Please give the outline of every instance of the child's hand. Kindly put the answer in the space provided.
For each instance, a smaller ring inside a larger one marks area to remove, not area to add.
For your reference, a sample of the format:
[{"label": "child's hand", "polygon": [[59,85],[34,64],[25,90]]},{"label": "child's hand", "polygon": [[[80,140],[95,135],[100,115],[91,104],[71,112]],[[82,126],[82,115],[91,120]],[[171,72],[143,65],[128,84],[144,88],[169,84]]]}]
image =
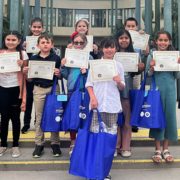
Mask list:
[{"label": "child's hand", "polygon": [[125,86],[124,82],[122,82],[120,75],[117,75],[113,77],[113,79],[117,84],[118,88],[121,90],[123,90]]},{"label": "child's hand", "polygon": [[23,66],[23,60],[17,60],[17,64],[21,67]]},{"label": "child's hand", "polygon": [[142,30],[139,30],[140,35],[141,34],[145,34],[145,31],[141,29]]},{"label": "child's hand", "polygon": [[113,77],[113,79],[116,83],[120,83],[121,81],[121,79],[119,75],[117,75]]},{"label": "child's hand", "polygon": [[65,65],[67,60],[65,59],[67,58],[63,58],[61,61],[61,66],[64,66]]},{"label": "child's hand", "polygon": [[139,63],[138,66],[138,71],[140,72],[144,71],[145,67],[144,63]]},{"label": "child's hand", "polygon": [[27,66],[26,65],[23,69],[23,73],[26,74],[28,73],[29,67]]},{"label": "child's hand", "polygon": [[81,68],[80,70],[82,74],[85,74],[87,72],[86,68]]},{"label": "child's hand", "polygon": [[155,60],[152,59],[150,63],[150,71],[153,72],[154,72]]},{"label": "child's hand", "polygon": [[90,98],[90,101],[91,109],[96,109],[98,107],[98,103],[96,97],[94,96]]},{"label": "child's hand", "polygon": [[67,49],[68,48],[72,49],[73,45],[72,43],[71,43],[67,45]]},{"label": "child's hand", "polygon": [[178,63],[180,64],[180,56],[178,59]]},{"label": "child's hand", "polygon": [[54,70],[54,75],[58,77],[60,77],[60,69],[56,68]]}]

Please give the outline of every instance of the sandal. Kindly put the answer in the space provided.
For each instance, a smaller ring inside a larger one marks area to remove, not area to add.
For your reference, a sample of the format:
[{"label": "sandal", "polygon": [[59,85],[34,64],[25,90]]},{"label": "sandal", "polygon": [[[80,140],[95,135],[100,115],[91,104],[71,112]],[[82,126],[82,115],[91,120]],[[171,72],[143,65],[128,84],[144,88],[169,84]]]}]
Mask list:
[{"label": "sandal", "polygon": [[174,161],[174,159],[172,155],[170,153],[168,149],[166,149],[162,152],[162,156],[165,161],[165,162],[170,163]]},{"label": "sandal", "polygon": [[162,162],[162,158],[161,151],[160,150],[156,150],[154,153],[154,155],[152,157],[153,162],[156,163],[161,163]]}]

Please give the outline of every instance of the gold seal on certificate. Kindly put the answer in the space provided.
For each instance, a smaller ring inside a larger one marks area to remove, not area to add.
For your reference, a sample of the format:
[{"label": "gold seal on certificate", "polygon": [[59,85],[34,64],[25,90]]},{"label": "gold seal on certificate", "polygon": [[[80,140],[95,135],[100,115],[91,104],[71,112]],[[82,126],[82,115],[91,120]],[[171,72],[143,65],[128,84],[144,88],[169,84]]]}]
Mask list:
[{"label": "gold seal on certificate", "polygon": [[38,36],[26,36],[26,52],[29,53],[37,54],[39,51],[39,47],[38,49],[37,44]]},{"label": "gold seal on certificate", "polygon": [[133,44],[133,47],[136,48],[143,50],[146,50],[148,43],[150,35],[148,34],[141,34],[137,31],[129,30],[129,32],[131,36]]},{"label": "gold seal on certificate", "polygon": [[38,61],[32,60],[34,61],[29,61],[29,63],[28,68],[29,66],[28,74],[28,78],[39,78],[52,80],[53,79],[55,64],[55,62],[51,61]]},{"label": "gold seal on certificate", "polygon": [[21,59],[20,58],[19,52],[3,52],[5,53],[0,53],[0,73],[12,72],[16,72],[21,70],[20,66],[18,65],[17,60]]},{"label": "gold seal on certificate", "polygon": [[125,72],[138,72],[138,67],[139,57],[139,53],[131,53],[121,52],[117,52],[114,57],[114,60],[118,61],[123,65],[124,71]]},{"label": "gold seal on certificate", "polygon": [[89,56],[89,52],[84,50],[76,49],[72,49],[66,48],[65,55],[66,61],[65,66],[67,67],[82,68],[86,68],[87,70],[88,66]]},{"label": "gold seal on certificate", "polygon": [[104,60],[94,60],[90,61],[90,68],[91,78],[92,82],[107,81],[112,81],[114,76],[116,76],[118,74],[116,65],[116,61],[107,59],[102,59]]},{"label": "gold seal on certificate", "polygon": [[155,65],[154,70],[157,71],[180,71],[180,65],[178,63],[179,55],[179,51],[153,51],[153,58],[155,61]]}]

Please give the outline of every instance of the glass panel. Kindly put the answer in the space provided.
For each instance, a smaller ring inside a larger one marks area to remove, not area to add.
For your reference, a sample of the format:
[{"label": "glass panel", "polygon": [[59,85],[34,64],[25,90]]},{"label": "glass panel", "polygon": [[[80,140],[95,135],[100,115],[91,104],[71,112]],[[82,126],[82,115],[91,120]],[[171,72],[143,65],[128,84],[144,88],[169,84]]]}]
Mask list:
[{"label": "glass panel", "polygon": [[91,18],[92,23],[92,27],[106,27],[106,10],[92,10],[92,20]]},{"label": "glass panel", "polygon": [[61,27],[72,27],[72,22],[73,14],[73,10],[69,9],[58,9],[58,26]]},{"label": "glass panel", "polygon": [[75,10],[75,22],[78,21],[78,20],[84,18],[82,19],[87,19],[89,22],[89,10]]}]

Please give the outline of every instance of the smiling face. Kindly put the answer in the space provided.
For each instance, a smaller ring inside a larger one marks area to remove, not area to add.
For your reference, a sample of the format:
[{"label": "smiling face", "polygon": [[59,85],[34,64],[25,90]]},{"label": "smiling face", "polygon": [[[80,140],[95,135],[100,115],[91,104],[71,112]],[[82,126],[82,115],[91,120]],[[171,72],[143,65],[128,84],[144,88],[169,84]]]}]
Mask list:
[{"label": "smiling face", "polygon": [[103,54],[103,58],[106,59],[113,59],[114,56],[116,52],[116,47],[104,47],[102,50]]},{"label": "smiling face", "polygon": [[128,35],[127,34],[123,34],[118,38],[118,42],[121,50],[125,50],[129,45],[130,43],[130,39]]},{"label": "smiling face", "polygon": [[5,46],[6,46],[8,50],[15,51],[17,46],[20,44],[20,39],[16,38],[18,37],[14,35],[7,35],[5,38]]},{"label": "smiling face", "polygon": [[83,21],[79,21],[76,26],[76,29],[75,29],[78,33],[87,34],[88,32],[88,28],[87,24]]},{"label": "smiling face", "polygon": [[168,34],[160,34],[156,41],[157,46],[158,50],[163,51],[167,50],[170,44],[170,40],[167,35]]},{"label": "smiling face", "polygon": [[72,43],[73,43],[73,47],[76,49],[83,49],[86,45],[86,43],[82,37],[77,35],[74,39]]},{"label": "smiling face", "polygon": [[36,22],[33,22],[30,28],[30,29],[32,33],[32,35],[37,36],[38,36],[42,33],[43,29],[42,23],[38,21],[34,21]]},{"label": "smiling face", "polygon": [[137,31],[138,29],[138,28],[135,21],[131,20],[132,21],[128,20],[126,23],[125,28],[127,30],[132,30]]}]

